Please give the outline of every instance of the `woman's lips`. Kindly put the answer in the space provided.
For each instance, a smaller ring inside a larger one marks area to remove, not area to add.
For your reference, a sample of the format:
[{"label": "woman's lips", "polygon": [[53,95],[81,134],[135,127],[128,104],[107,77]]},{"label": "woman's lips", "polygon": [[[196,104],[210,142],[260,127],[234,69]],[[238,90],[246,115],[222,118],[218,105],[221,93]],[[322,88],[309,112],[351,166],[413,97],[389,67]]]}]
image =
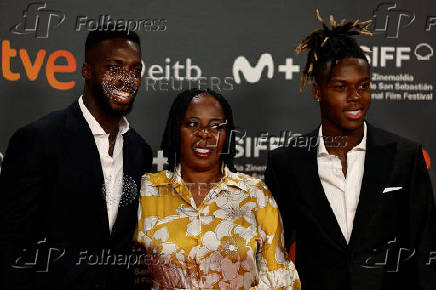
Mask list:
[{"label": "woman's lips", "polygon": [[347,110],[349,111],[344,111],[345,116],[349,119],[353,120],[357,120],[361,118],[363,114],[362,110]]},{"label": "woman's lips", "polygon": [[193,150],[195,155],[200,158],[207,158],[212,154],[212,150],[208,148],[202,147],[194,147]]}]

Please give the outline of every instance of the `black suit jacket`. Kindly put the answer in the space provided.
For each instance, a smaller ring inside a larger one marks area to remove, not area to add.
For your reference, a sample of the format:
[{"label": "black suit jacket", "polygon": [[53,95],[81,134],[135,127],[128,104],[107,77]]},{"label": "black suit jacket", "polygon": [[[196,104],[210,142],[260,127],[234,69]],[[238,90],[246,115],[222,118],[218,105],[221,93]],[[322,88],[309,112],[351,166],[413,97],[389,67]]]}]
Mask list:
[{"label": "black suit jacket", "polygon": [[[123,191],[117,217],[111,233],[109,230],[106,203],[103,191],[104,182],[98,149],[77,101],[64,110],[52,113],[16,132],[11,139],[5,156],[0,177],[1,200],[0,232],[2,273],[6,275],[0,281],[5,286],[0,289],[81,289],[127,289],[129,281],[127,264],[124,258],[130,249],[136,227],[140,177],[151,169],[152,157],[151,149],[140,135],[131,129],[123,135]],[[30,261],[36,257],[37,252],[38,256],[32,266]]]},{"label": "black suit jacket", "polygon": [[[436,258],[427,266],[432,255],[431,251],[436,251],[435,226],[435,208],[430,180],[423,157],[421,147],[415,143],[367,124],[367,143],[362,184],[351,237],[348,245],[342,234],[324,191],[318,175],[316,142],[317,130],[300,138],[299,142],[291,142],[290,146],[278,148],[270,153],[264,179],[277,201],[284,221],[285,237],[288,247],[292,234],[296,237],[296,267],[301,279],[303,290],[338,289],[363,289],[367,290],[386,289],[436,289]],[[383,193],[386,187],[402,187],[402,189]]]}]

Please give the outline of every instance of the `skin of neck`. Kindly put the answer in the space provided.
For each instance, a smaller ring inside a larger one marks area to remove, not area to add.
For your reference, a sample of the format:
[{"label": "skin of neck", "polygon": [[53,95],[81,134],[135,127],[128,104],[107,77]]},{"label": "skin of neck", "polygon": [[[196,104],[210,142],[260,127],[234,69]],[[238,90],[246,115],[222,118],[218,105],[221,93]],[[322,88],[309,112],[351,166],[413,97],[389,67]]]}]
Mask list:
[{"label": "skin of neck", "polygon": [[182,177],[185,183],[188,187],[194,199],[195,203],[199,206],[207,194],[214,185],[221,179],[222,175],[219,164],[210,169],[205,171],[201,171],[195,170],[186,165],[182,161],[181,166]]},{"label": "skin of neck", "polygon": [[343,140],[346,144],[346,146],[329,146],[325,148],[330,154],[339,155],[344,155],[354,147],[358,145],[362,141],[364,134],[364,124],[358,128],[354,130],[346,130],[332,124],[326,119],[322,118],[322,135],[326,137],[328,136],[331,137],[342,136],[346,136]]},{"label": "skin of neck", "polygon": [[186,165],[184,162],[181,162],[181,168],[182,176],[183,180],[187,183],[215,183],[219,181],[221,179],[222,175],[220,168],[220,164],[219,163],[208,170],[202,171],[195,170]]},{"label": "skin of neck", "polygon": [[106,133],[107,133],[111,136],[115,136],[118,132],[119,127],[119,123],[121,119],[121,116],[116,116],[112,115],[99,106],[95,99],[95,98],[88,86],[89,85],[85,85],[83,96],[83,100],[84,104],[90,112]]}]

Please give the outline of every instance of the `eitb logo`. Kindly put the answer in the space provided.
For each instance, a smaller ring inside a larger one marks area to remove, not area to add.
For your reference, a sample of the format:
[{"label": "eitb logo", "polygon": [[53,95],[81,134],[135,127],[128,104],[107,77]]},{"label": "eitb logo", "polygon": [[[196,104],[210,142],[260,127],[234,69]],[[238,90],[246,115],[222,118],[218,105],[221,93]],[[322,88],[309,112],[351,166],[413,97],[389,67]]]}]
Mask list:
[{"label": "eitb logo", "polygon": [[48,38],[49,34],[50,27],[57,27],[64,22],[65,18],[65,14],[61,11],[53,10],[46,9],[47,5],[46,3],[30,3],[23,12],[23,17],[22,22],[19,23],[10,28],[11,33],[20,35],[34,33],[36,38]]}]

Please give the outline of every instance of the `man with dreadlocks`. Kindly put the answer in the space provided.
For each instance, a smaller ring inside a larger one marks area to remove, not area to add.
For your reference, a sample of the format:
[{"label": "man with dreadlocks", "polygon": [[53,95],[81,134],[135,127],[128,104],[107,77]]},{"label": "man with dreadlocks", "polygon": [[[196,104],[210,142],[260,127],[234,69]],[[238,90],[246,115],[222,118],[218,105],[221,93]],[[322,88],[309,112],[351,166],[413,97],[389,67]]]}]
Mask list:
[{"label": "man with dreadlocks", "polygon": [[[300,136],[298,146],[289,146],[278,148],[270,153],[264,179],[277,200],[284,221],[286,242],[288,247],[292,236],[296,242],[295,264],[300,276],[303,289],[369,289],[436,289],[436,268],[435,209],[431,184],[422,153],[422,148],[416,143],[374,127],[364,120],[371,101],[370,82],[370,67],[364,53],[354,39],[354,35],[371,33],[364,28],[369,22],[336,22],[331,15],[329,28],[317,10],[317,16],[323,27],[306,37],[296,49],[297,53],[308,51],[307,63],[302,76],[301,90],[307,83],[312,83],[313,98],[319,103],[321,115],[321,125],[310,134]],[[301,140],[306,140],[307,146],[301,146]]]}]

